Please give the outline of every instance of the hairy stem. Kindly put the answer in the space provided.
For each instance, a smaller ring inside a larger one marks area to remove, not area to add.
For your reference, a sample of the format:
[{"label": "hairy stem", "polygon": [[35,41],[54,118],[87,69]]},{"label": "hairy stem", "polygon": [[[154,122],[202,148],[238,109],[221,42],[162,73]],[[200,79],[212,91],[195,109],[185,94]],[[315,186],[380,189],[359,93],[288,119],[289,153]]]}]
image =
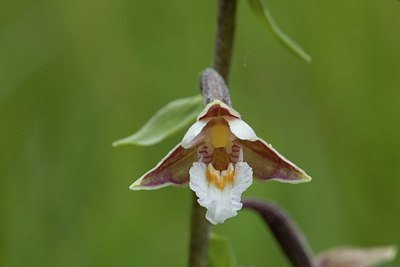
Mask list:
[{"label": "hairy stem", "polygon": [[[235,24],[235,16],[237,0],[218,0],[218,14],[213,67],[216,70],[208,69],[203,72],[200,81],[200,85],[205,104],[207,104],[215,99],[219,99],[229,105],[231,104],[227,88],[225,84],[228,80],[233,45]],[[189,258],[188,267],[206,267],[208,264],[208,254],[209,224],[205,217],[206,210],[198,204],[196,195],[193,192],[192,204],[191,227]]]},{"label": "hairy stem", "polygon": [[208,252],[209,224],[205,217],[206,209],[200,206],[197,202],[197,196],[192,192],[192,202],[191,225],[191,235],[189,251],[189,260],[188,267],[203,267],[207,266],[208,260],[207,258]]},{"label": "hairy stem", "polygon": [[229,73],[231,62],[231,57],[233,48],[235,27],[235,16],[236,12],[237,0],[218,0],[218,14],[216,35],[215,44],[215,49],[214,56],[213,67],[222,77],[228,84]]},{"label": "hairy stem", "polygon": [[242,201],[245,208],[251,209],[255,211],[263,218],[285,254],[294,267],[314,267],[313,258],[305,239],[295,226],[291,221],[286,213],[276,205],[272,203],[264,201],[251,199],[246,199]]}]

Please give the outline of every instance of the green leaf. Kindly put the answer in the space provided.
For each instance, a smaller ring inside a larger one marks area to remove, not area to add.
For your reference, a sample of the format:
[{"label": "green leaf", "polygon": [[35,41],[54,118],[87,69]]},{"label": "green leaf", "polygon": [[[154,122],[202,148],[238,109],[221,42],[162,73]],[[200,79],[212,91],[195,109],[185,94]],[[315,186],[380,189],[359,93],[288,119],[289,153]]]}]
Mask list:
[{"label": "green leaf", "polygon": [[310,55],[304,51],[301,47],[286,34],[281,30],[264,4],[262,0],[247,0],[252,9],[255,13],[262,21],[265,26],[270,30],[275,38],[293,53],[300,58],[310,63],[312,59]]},{"label": "green leaf", "polygon": [[114,142],[112,146],[131,145],[137,145],[146,146],[155,144],[163,140],[167,137],[173,134],[193,121],[203,108],[202,97],[199,95],[196,96],[174,100],[156,112],[145,124],[142,128],[132,135]]},{"label": "green leaf", "polygon": [[209,241],[209,250],[208,255],[209,263],[208,267],[236,267],[236,260],[231,246],[229,242],[225,237],[212,233],[211,233]]}]

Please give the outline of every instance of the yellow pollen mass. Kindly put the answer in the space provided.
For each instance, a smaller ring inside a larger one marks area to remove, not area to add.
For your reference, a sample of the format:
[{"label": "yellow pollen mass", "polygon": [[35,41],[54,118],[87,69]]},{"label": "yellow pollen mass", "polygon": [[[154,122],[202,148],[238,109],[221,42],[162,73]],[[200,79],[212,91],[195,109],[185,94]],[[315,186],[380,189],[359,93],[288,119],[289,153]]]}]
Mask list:
[{"label": "yellow pollen mass", "polygon": [[231,184],[232,185],[234,181],[234,170],[230,168],[228,168],[228,170],[223,171],[220,173],[213,168],[211,164],[207,166],[206,175],[208,184],[213,184],[221,191],[224,189],[227,184]]},{"label": "yellow pollen mass", "polygon": [[229,130],[227,126],[225,125],[214,125],[216,126],[212,126],[210,130],[211,140],[214,147],[217,148],[226,147],[228,143],[229,134]]}]

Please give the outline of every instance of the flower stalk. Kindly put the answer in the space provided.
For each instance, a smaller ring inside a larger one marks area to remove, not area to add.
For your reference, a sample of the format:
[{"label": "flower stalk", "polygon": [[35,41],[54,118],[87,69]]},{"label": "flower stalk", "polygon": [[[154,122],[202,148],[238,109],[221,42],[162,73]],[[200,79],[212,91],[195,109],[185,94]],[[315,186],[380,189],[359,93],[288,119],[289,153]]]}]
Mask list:
[{"label": "flower stalk", "polygon": [[276,205],[269,202],[251,199],[244,199],[242,202],[244,207],[255,211],[263,218],[266,223],[285,254],[294,267],[315,267],[312,254],[306,241],[301,232],[297,230],[295,226],[291,221],[286,213]]},{"label": "flower stalk", "polygon": [[[213,67],[222,77],[227,84],[228,80],[234,39],[235,19],[237,0],[218,0],[218,14]],[[190,237],[189,260],[188,267],[206,267],[208,264],[207,253],[208,255],[208,244],[210,223],[205,218],[206,210],[198,204],[196,195],[192,192],[191,228]],[[213,76],[212,72],[206,70],[202,75],[200,81],[200,86],[205,105],[215,99],[219,99],[229,106],[231,105],[229,95],[226,86]]]},{"label": "flower stalk", "polygon": [[197,203],[197,199],[196,194],[192,192],[191,222],[190,242],[189,249],[189,260],[188,267],[203,267],[207,266],[208,262],[208,248],[209,230],[210,226],[209,222],[205,219],[206,209],[202,207]]},{"label": "flower stalk", "polygon": [[213,68],[220,74],[228,85],[229,72],[231,63],[231,57],[233,49],[235,28],[235,24],[237,0],[218,0],[218,11],[217,26],[215,44],[215,50],[214,55]]},{"label": "flower stalk", "polygon": [[213,101],[213,100],[218,99],[225,103],[226,105],[231,106],[231,102],[227,86],[221,78],[217,75],[213,69],[207,69],[200,75],[200,87],[203,97],[205,106]]}]

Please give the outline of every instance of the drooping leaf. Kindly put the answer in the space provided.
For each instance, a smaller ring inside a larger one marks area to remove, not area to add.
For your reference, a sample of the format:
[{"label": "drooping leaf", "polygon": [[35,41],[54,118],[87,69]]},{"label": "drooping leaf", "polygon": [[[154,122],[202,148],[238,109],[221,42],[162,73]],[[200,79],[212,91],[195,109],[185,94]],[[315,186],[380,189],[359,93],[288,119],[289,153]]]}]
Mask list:
[{"label": "drooping leaf", "polygon": [[202,99],[200,95],[174,100],[156,112],[137,132],[130,136],[114,142],[112,146],[131,145],[137,145],[146,146],[155,144],[163,140],[167,137],[173,134],[193,121],[203,108]]},{"label": "drooping leaf", "polygon": [[254,12],[262,21],[265,26],[270,30],[274,37],[293,53],[300,58],[310,63],[312,59],[310,55],[303,50],[300,46],[285,33],[281,30],[265,5],[264,6],[263,0],[248,0],[248,2]]},{"label": "drooping leaf", "polygon": [[209,241],[209,250],[208,255],[209,263],[208,267],[236,267],[236,261],[234,253],[232,248],[229,242],[225,237],[212,233],[211,233]]}]

